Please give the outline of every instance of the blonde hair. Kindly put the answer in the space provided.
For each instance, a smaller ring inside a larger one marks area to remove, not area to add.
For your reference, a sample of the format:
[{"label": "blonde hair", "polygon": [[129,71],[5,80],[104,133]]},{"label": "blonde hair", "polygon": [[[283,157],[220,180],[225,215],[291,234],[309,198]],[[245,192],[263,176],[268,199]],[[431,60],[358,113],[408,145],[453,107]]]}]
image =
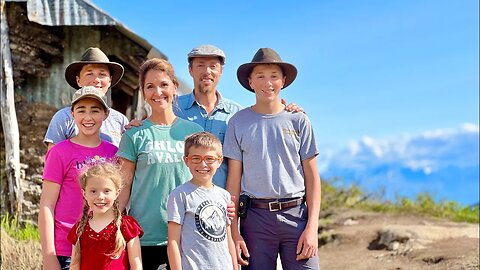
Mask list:
[{"label": "blonde hair", "polygon": [[201,147],[206,148],[210,150],[215,151],[218,156],[218,157],[222,157],[222,145],[220,141],[216,136],[211,133],[207,132],[196,132],[186,137],[185,142],[184,151],[184,155],[188,157],[191,146],[192,147]]},{"label": "blonde hair", "polygon": [[[99,162],[85,169],[79,176],[79,180],[82,190],[86,188],[88,180],[94,177],[107,178],[113,182],[117,190],[121,189],[123,185],[122,177],[119,165],[112,162]],[[107,254],[113,259],[118,258],[126,247],[126,243],[121,232],[120,225],[121,227],[121,214],[118,207],[118,200],[115,200],[113,204],[114,219],[116,228],[115,243],[115,247],[113,251]],[[70,264],[74,265],[81,262],[81,249],[80,238],[84,231],[89,218],[89,207],[87,202],[84,198],[84,205],[83,212],[76,231],[77,236],[77,240],[73,248],[73,252],[75,260]]]}]

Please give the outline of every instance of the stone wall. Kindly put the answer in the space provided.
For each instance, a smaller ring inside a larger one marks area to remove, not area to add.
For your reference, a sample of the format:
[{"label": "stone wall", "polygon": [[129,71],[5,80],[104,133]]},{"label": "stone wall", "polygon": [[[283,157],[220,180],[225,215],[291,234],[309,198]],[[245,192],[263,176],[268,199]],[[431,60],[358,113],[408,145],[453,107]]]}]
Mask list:
[{"label": "stone wall", "polygon": [[[22,219],[36,223],[38,212],[42,181],[42,177],[46,147],[43,143],[43,138],[51,118],[57,110],[55,107],[39,103],[27,103],[22,96],[16,96],[15,104],[19,126],[20,140],[21,183],[21,185],[24,195]],[[4,170],[2,170],[1,182],[1,191],[2,211],[8,209],[7,206],[9,205],[7,184]],[[0,143],[0,149],[2,168],[5,167],[4,155],[3,130],[0,134],[1,145]]]}]

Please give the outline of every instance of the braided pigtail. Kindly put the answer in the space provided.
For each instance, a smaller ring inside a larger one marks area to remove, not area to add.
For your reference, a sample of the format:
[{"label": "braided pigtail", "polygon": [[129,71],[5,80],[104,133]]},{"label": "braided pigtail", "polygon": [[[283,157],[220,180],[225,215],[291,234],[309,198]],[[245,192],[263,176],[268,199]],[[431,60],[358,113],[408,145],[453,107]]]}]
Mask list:
[{"label": "braided pigtail", "polygon": [[87,223],[89,219],[89,207],[86,201],[84,199],[84,206],[82,216],[79,223],[76,231],[77,237],[77,239],[75,245],[74,244],[72,255],[73,253],[75,259],[76,260],[72,261],[71,265],[75,265],[80,263],[81,259],[81,248],[80,239],[85,229]]},{"label": "braided pigtail", "polygon": [[118,200],[115,200],[113,206],[113,210],[115,217],[116,234],[115,235],[115,246],[114,250],[110,256],[114,259],[118,258],[126,247],[126,243],[121,232],[121,225],[122,217],[120,211],[119,212]]}]

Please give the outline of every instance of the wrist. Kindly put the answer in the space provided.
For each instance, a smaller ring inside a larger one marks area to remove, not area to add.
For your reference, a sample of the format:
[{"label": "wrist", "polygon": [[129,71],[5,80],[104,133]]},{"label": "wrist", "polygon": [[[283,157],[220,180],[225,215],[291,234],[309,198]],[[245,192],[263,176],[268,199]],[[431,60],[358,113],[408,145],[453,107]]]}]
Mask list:
[{"label": "wrist", "polygon": [[56,257],[56,253],[53,251],[48,251],[43,253],[42,254],[43,258],[49,258],[53,256],[54,257]]},{"label": "wrist", "polygon": [[241,237],[241,235],[238,229],[232,227],[231,230],[231,234],[233,239],[237,239]]},{"label": "wrist", "polygon": [[318,222],[309,222],[311,221],[307,222],[307,224],[305,228],[305,230],[313,230],[317,231],[318,229]]}]

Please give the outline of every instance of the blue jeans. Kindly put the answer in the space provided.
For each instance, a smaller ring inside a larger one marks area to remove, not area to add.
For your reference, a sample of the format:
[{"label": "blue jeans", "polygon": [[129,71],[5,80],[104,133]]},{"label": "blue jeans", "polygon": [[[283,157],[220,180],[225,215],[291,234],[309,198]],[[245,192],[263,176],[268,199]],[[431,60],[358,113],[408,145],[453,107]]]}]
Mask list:
[{"label": "blue jeans", "polygon": [[69,270],[69,269],[71,262],[71,257],[63,256],[57,256],[57,258],[60,264],[61,269],[64,270]]}]

